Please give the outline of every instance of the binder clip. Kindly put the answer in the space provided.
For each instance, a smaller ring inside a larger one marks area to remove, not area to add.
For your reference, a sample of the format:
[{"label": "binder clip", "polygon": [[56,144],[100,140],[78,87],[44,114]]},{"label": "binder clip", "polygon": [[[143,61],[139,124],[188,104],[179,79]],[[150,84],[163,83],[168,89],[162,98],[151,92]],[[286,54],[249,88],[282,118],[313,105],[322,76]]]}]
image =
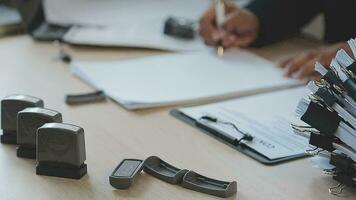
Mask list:
[{"label": "binder clip", "polygon": [[327,105],[330,107],[331,107],[336,103],[343,105],[342,104],[341,97],[333,92],[331,89],[326,86],[322,86],[324,87],[319,87],[319,89],[313,94],[316,96],[320,97],[325,103]]},{"label": "binder clip", "polygon": [[196,173],[193,171],[188,171],[183,178],[183,181],[182,186],[185,188],[190,189],[195,191],[212,195],[225,198],[232,196],[237,193],[237,182],[235,181],[231,182],[227,182],[213,179],[206,177]]},{"label": "binder clip", "polygon": [[340,196],[343,192],[346,186],[341,183],[340,183],[337,185],[329,188],[329,193],[336,196]]},{"label": "binder clip", "polygon": [[325,80],[330,84],[333,85],[342,86],[342,82],[341,81],[337,76],[334,71],[330,70],[328,70],[328,72],[323,76],[321,77]]},{"label": "binder clip", "polygon": [[129,189],[132,184],[137,176],[138,175],[139,175],[143,168],[144,164],[143,160],[133,159],[124,159],[115,169],[112,173],[109,178],[110,185],[117,189]]},{"label": "binder clip", "polygon": [[306,112],[301,116],[301,120],[305,122],[310,125],[324,134],[331,135],[336,131],[339,126],[341,119],[338,115],[336,111],[335,111],[330,107],[326,105],[325,106],[321,100],[316,96],[310,95],[312,96],[309,96],[311,101],[308,106]]},{"label": "binder clip", "polygon": [[155,156],[151,156],[145,160],[144,169],[145,172],[155,177],[168,183],[176,185],[181,183],[183,179],[183,177],[188,171],[189,170],[183,169],[179,169],[175,167],[160,159],[159,157]]},{"label": "binder clip", "polygon": [[106,96],[104,92],[104,91],[101,90],[91,93],[76,95],[67,95],[66,98],[66,104],[71,105],[75,105],[88,103],[104,101],[106,100]]},{"label": "binder clip", "polygon": [[3,131],[3,133],[1,136],[1,143],[14,144],[16,144],[17,140],[17,113],[26,108],[33,107],[43,107],[44,105],[43,101],[40,99],[35,97],[24,95],[12,95],[4,98],[1,102],[1,127]]},{"label": "binder clip", "polygon": [[355,162],[350,158],[344,154],[338,154],[332,153],[330,159],[330,164],[334,165],[338,170],[344,172],[342,173],[350,174],[356,176]]},{"label": "binder clip", "polygon": [[337,77],[336,73],[332,70],[330,70],[326,69],[323,65],[317,62],[315,65],[315,71],[317,71],[322,77],[322,81],[323,79],[325,83],[326,81],[333,89],[339,93],[344,93],[344,91],[341,80]]},{"label": "binder clip", "polygon": [[36,158],[36,137],[37,129],[47,123],[54,122],[62,122],[62,117],[60,113],[56,111],[43,108],[26,108],[18,113],[17,145],[19,145],[17,148],[17,156],[19,157],[32,158]]},{"label": "binder clip", "polygon": [[36,174],[41,175],[53,176],[67,178],[79,179],[87,173],[87,166],[84,162],[86,159],[85,147],[84,132],[83,128],[71,124],[55,123],[47,123],[38,129],[37,134],[37,159]]},{"label": "binder clip", "polygon": [[322,135],[322,134],[311,133],[310,135],[309,144],[317,147],[328,151],[331,152],[335,150],[332,143],[335,141],[335,138],[331,136]]},{"label": "binder clip", "polygon": [[354,99],[352,100],[356,100],[356,84],[354,81],[355,78],[353,73],[344,68],[334,59],[333,59],[330,67],[334,72],[338,78],[340,80],[341,84],[350,97]]},{"label": "binder clip", "polygon": [[164,28],[164,34],[175,37],[185,39],[192,39],[195,37],[194,22],[184,19],[179,19],[171,17],[166,20]]},{"label": "binder clip", "polygon": [[344,154],[339,154],[333,153],[332,155],[331,153],[330,164],[331,164],[335,166],[338,172],[334,174],[333,179],[339,182],[340,183],[338,186],[330,188],[329,191],[332,194],[336,195],[340,195],[346,186],[351,187],[356,187],[356,163],[351,158]]},{"label": "binder clip", "polygon": [[333,179],[341,183],[342,185],[350,187],[356,187],[355,175],[354,177],[350,176],[350,174],[342,173],[335,175],[334,177],[333,175]]}]

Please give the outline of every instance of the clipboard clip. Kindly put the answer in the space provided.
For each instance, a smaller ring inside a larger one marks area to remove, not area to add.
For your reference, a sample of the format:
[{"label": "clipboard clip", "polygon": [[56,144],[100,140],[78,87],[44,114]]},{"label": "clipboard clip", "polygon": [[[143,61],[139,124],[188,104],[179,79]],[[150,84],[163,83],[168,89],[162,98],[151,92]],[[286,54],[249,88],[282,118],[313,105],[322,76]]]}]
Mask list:
[{"label": "clipboard clip", "polygon": [[215,123],[220,124],[228,125],[234,128],[235,131],[242,135],[242,137],[236,141],[236,145],[240,145],[242,141],[253,141],[254,138],[255,137],[250,134],[239,129],[233,122],[223,121],[218,119],[218,118],[209,115],[205,115],[201,117],[200,120],[204,120]]},{"label": "clipboard clip", "polygon": [[329,188],[329,193],[336,196],[340,196],[343,192],[346,186],[344,184],[340,183],[335,186]]}]

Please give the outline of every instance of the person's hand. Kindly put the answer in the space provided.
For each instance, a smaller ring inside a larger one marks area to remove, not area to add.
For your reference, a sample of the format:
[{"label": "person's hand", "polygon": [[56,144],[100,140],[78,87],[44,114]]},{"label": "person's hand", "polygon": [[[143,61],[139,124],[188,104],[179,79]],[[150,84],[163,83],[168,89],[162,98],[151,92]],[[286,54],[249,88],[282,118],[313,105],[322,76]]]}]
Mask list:
[{"label": "person's hand", "polygon": [[200,21],[200,34],[204,40],[207,45],[216,45],[220,39],[223,43],[223,47],[227,48],[235,46],[243,47],[247,46],[257,39],[259,28],[259,21],[257,17],[251,12],[247,10],[238,8],[233,5],[226,5],[226,20],[222,27],[217,27],[215,23],[215,11],[214,6],[211,6],[209,10],[204,14]]},{"label": "person's hand", "polygon": [[342,48],[346,50],[348,53],[352,52],[346,42],[343,42],[332,45],[320,48],[306,52],[300,54],[283,60],[279,63],[279,67],[284,68],[284,76],[289,77],[296,78],[302,80],[315,77],[316,73],[314,69],[315,63],[318,62],[328,68],[330,64],[333,57],[334,58],[338,50]]}]

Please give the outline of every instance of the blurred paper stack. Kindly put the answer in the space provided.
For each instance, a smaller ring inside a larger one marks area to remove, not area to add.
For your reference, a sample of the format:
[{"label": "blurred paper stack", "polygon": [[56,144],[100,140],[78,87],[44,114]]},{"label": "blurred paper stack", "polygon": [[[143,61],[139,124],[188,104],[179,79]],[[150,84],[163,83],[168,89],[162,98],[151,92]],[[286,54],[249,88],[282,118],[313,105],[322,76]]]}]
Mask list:
[{"label": "blurred paper stack", "polygon": [[322,153],[328,155],[329,163],[333,168],[324,171],[340,183],[338,187],[330,188],[330,192],[334,194],[341,193],[344,186],[356,187],[356,93],[356,63],[355,59],[356,55],[356,40],[352,39],[347,42],[351,48],[353,56],[348,54],[344,49],[339,50],[329,66],[324,66],[316,62],[315,69],[322,77],[321,81],[313,81],[308,84],[308,93],[300,101],[297,107],[296,112],[298,118],[305,122],[311,126],[299,126],[293,123],[292,126],[297,134],[303,135],[309,138],[309,143],[313,148],[307,151],[311,154],[318,154]]}]

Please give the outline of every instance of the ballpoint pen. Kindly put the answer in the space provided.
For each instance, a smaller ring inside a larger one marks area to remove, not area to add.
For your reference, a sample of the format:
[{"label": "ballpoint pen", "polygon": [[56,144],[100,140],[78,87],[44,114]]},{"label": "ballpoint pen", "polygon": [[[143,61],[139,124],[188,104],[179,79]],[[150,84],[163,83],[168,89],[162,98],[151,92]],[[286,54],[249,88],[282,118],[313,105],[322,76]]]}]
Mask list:
[{"label": "ballpoint pen", "polygon": [[[217,27],[221,27],[223,24],[225,20],[225,4],[224,0],[215,0],[215,12],[216,16],[215,18]],[[217,55],[219,56],[223,56],[224,52],[223,42],[220,38],[216,45],[217,47]]]}]

